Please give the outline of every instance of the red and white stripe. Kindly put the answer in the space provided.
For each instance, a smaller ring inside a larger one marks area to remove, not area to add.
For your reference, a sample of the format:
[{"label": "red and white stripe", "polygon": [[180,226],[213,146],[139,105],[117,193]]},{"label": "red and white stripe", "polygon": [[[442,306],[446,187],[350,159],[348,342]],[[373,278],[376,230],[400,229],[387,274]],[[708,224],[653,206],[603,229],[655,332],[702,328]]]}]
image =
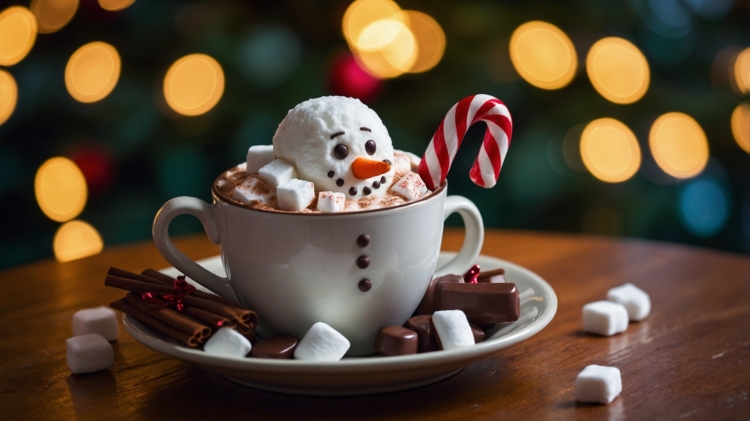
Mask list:
[{"label": "red and white stripe", "polygon": [[510,113],[504,103],[491,95],[480,94],[467,97],[458,102],[449,110],[427,148],[418,169],[418,173],[429,189],[433,190],[443,184],[458,149],[469,127],[480,120],[486,122],[487,127],[481,149],[470,171],[470,178],[475,184],[487,188],[493,187],[496,183],[510,144],[512,133],[512,121]]}]

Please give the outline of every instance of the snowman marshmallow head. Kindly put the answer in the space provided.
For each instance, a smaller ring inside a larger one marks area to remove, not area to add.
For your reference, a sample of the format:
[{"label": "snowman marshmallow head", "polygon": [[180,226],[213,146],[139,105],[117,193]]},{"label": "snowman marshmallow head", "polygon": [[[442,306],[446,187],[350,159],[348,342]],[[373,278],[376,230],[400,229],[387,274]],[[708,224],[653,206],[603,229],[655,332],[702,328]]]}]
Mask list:
[{"label": "snowman marshmallow head", "polygon": [[380,196],[384,194],[394,175],[393,164],[394,160],[392,143],[387,130],[376,113],[357,99],[338,96],[328,96],[308,100],[299,104],[291,110],[280,124],[273,138],[274,156],[295,166],[298,178],[313,182],[317,191],[331,191],[344,193],[350,198],[360,198],[368,196]]}]

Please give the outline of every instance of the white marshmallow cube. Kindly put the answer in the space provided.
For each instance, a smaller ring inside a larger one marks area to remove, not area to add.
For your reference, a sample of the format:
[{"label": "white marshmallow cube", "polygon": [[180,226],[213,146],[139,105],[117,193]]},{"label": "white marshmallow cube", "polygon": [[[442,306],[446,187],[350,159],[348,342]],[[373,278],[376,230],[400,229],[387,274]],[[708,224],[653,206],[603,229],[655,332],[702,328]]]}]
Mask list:
[{"label": "white marshmallow cube", "polygon": [[94,333],[79,336],[75,336],[66,340],[66,357],[68,365],[73,374],[89,373],[104,370],[109,368],[113,365],[114,359],[112,345],[105,338],[98,334]]},{"label": "white marshmallow cube", "polygon": [[323,191],[318,194],[317,210],[321,212],[328,213],[340,212],[344,210],[346,198],[343,193],[327,191]]},{"label": "white marshmallow cube", "polygon": [[432,317],[432,324],[433,324],[443,350],[447,350],[475,345],[475,342],[471,327],[464,312],[460,310],[444,310],[435,312]]},{"label": "white marshmallow cube", "polygon": [[259,169],[268,164],[274,160],[273,145],[256,145],[250,147],[247,154],[246,165],[245,171],[249,174],[253,174],[258,173]]},{"label": "white marshmallow cube", "polygon": [[412,171],[413,169],[418,167],[421,161],[420,157],[410,152],[399,150],[394,150],[394,167],[397,169]]},{"label": "white marshmallow cube", "polygon": [[581,402],[609,404],[619,395],[622,389],[621,373],[619,369],[615,367],[611,367],[595,365],[589,365],[577,375],[575,382],[574,394],[576,399]]},{"label": "white marshmallow cube", "polygon": [[72,322],[72,326],[73,336],[80,336],[94,333],[98,334],[108,341],[114,341],[118,339],[119,329],[116,317],[116,313],[111,309],[104,306],[99,307],[79,310],[73,315]]},{"label": "white marshmallow cube", "polygon": [[392,191],[407,200],[412,201],[417,199],[426,193],[428,190],[425,184],[421,179],[417,173],[408,173],[396,182],[391,188]]},{"label": "white marshmallow cube", "polygon": [[314,185],[312,182],[301,180],[294,178],[277,187],[277,199],[279,209],[289,211],[301,211],[309,206],[315,196]]},{"label": "white marshmallow cube", "polygon": [[627,329],[628,323],[628,314],[626,308],[620,304],[609,301],[598,301],[584,305],[582,313],[584,331],[605,336],[609,336],[623,332]]},{"label": "white marshmallow cube", "polygon": [[233,198],[243,203],[248,204],[253,202],[268,203],[269,199],[273,196],[273,193],[266,183],[259,179],[254,177],[249,177],[243,181],[240,185],[236,186],[233,192]]},{"label": "white marshmallow cube", "polygon": [[630,321],[641,321],[650,313],[651,305],[650,298],[647,293],[631,283],[626,283],[620,286],[610,289],[607,294],[607,300],[619,303],[626,307]]},{"label": "white marshmallow cube", "polygon": [[297,178],[295,167],[280,159],[276,159],[262,167],[258,171],[258,177],[272,188],[276,188],[292,179]]},{"label": "white marshmallow cube", "polygon": [[297,346],[294,352],[294,358],[299,360],[322,361],[339,361],[345,354],[350,346],[350,342],[340,333],[328,325],[322,322],[316,322],[308,331]]},{"label": "white marshmallow cube", "polygon": [[223,356],[232,357],[245,357],[251,351],[252,347],[251,342],[244,336],[231,327],[223,327],[212,334],[205,344],[203,348],[206,353]]}]

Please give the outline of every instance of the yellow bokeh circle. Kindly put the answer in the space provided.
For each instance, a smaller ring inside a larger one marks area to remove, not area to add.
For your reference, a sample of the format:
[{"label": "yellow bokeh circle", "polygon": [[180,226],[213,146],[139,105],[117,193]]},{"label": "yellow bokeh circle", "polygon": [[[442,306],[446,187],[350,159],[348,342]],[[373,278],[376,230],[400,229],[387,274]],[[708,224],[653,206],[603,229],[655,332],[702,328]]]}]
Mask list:
[{"label": "yellow bokeh circle", "polygon": [[397,20],[402,21],[404,16],[399,13],[401,9],[395,2],[388,0],[357,0],[350,4],[345,13],[342,22],[342,31],[346,40],[351,47],[358,50],[357,43],[360,38],[362,31],[373,23],[382,20]]},{"label": "yellow bokeh circle", "polygon": [[12,114],[16,106],[18,94],[17,85],[12,75],[6,71],[0,69],[0,125],[2,125]]},{"label": "yellow bokeh circle", "polygon": [[437,65],[444,55],[446,43],[445,35],[441,27],[435,19],[424,13],[410,10],[404,12],[408,17],[407,21],[410,29],[416,41],[417,48],[415,61],[408,71],[410,73],[420,73],[428,71]]},{"label": "yellow bokeh circle", "polygon": [[746,94],[750,93],[750,48],[747,48],[739,53],[735,59],[733,72],[735,77],[736,84],[742,94]]},{"label": "yellow bokeh circle", "polygon": [[217,61],[211,57],[203,54],[192,54],[181,58],[172,65],[165,76],[163,90],[166,102],[177,113],[189,116],[194,116],[206,113],[214,107],[223,95],[225,82],[223,70]]},{"label": "yellow bokeh circle", "polygon": [[62,225],[57,231],[53,240],[53,248],[56,259],[61,262],[66,262],[98,254],[103,250],[103,241],[97,230],[89,224],[83,221],[77,220],[73,220]]},{"label": "yellow bokeh circle", "polygon": [[28,54],[35,42],[37,31],[37,22],[35,17],[27,8],[19,6],[13,6],[6,9],[0,13],[0,65],[6,66],[10,66],[19,62]]},{"label": "yellow bokeh circle", "polygon": [[65,84],[70,95],[78,101],[85,103],[96,102],[106,97],[114,88],[118,82],[121,69],[121,61],[117,50],[112,46],[106,43],[97,41],[84,45],[74,52],[68,61],[65,71]]},{"label": "yellow bokeh circle", "polygon": [[595,177],[603,181],[613,183],[626,181],[636,173],[641,163],[641,152],[636,137],[628,127],[620,121],[610,118],[602,118],[590,122],[585,128],[581,136],[580,151],[584,165]]},{"label": "yellow bokeh circle", "polygon": [[63,28],[72,19],[76,12],[79,5],[79,0],[31,0],[30,9],[36,17],[38,24],[38,31],[41,33],[53,33]]},{"label": "yellow bokeh circle", "polygon": [[586,61],[586,69],[593,86],[605,99],[618,104],[628,104],[636,101],[643,97],[649,87],[650,79],[650,69],[645,57],[635,45],[621,38],[609,37],[598,41],[590,48]]},{"label": "yellow bokeh circle", "polygon": [[110,11],[118,11],[126,8],[132,5],[136,0],[98,0],[100,6],[104,9]]},{"label": "yellow bokeh circle", "polygon": [[750,153],[750,104],[745,103],[737,106],[733,112],[731,118],[731,127],[734,139],[742,149],[748,153]]},{"label": "yellow bokeh circle", "polygon": [[44,162],[38,170],[35,177],[35,193],[38,204],[47,217],[55,221],[64,222],[72,219],[79,215],[84,208],[87,200],[88,191],[84,175],[74,162],[64,157],[55,157]]},{"label": "yellow bokeh circle", "polygon": [[572,81],[577,68],[577,54],[571,41],[567,35],[557,27],[549,23],[538,21],[532,21],[519,26],[513,33],[510,40],[510,54],[511,60],[516,70],[523,79],[534,86],[549,90],[562,88]]},{"label": "yellow bokeh circle", "polygon": [[653,124],[649,134],[649,145],[655,160],[661,169],[671,176],[678,178],[688,178],[698,175],[706,166],[709,156],[709,148],[706,136],[699,124],[692,118],[684,113],[672,112],[660,116]]}]

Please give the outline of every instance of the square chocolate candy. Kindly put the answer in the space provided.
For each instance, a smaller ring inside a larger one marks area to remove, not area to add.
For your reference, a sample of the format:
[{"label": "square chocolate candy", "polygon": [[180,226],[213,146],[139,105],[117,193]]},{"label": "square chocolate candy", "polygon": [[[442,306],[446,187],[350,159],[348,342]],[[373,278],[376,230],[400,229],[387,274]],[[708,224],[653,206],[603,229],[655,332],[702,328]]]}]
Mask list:
[{"label": "square chocolate candy", "polygon": [[512,283],[440,283],[435,286],[434,303],[436,310],[460,310],[464,312],[469,322],[478,325],[487,325],[518,320],[520,313],[520,302],[516,285]]}]

